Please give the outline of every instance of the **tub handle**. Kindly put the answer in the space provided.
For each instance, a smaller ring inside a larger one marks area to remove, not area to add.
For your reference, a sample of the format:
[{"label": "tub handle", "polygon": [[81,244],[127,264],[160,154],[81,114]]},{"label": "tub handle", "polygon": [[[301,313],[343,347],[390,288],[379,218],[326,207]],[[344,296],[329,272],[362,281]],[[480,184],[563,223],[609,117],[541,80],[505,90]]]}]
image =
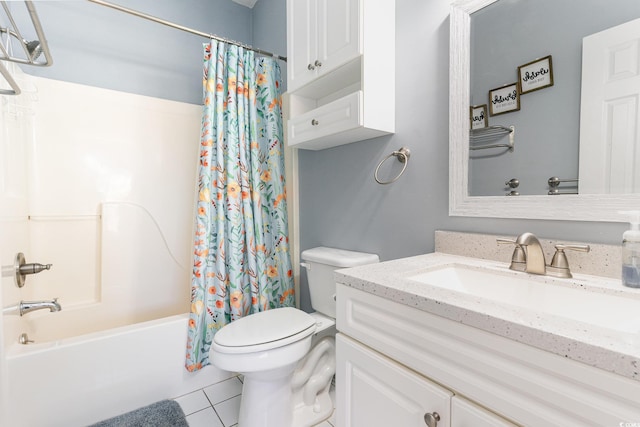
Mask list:
[{"label": "tub handle", "polygon": [[15,283],[20,289],[24,286],[26,279],[26,275],[40,273],[41,271],[48,270],[52,267],[52,264],[26,263],[26,261],[23,253],[20,252],[16,254],[14,265],[15,269]]}]

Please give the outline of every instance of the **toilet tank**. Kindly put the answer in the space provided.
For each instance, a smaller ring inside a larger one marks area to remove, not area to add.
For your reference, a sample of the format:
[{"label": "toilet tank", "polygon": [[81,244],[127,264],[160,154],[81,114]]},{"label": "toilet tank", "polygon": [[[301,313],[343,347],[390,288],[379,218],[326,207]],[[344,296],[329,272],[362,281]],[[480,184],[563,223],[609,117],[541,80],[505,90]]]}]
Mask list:
[{"label": "toilet tank", "polygon": [[374,254],[324,247],[317,247],[306,250],[301,253],[301,257],[304,262],[301,265],[306,268],[310,295],[312,307],[317,311],[332,318],[336,318],[336,304],[335,300],[336,286],[333,275],[334,271],[338,269],[352,267],[379,262],[379,256]]}]

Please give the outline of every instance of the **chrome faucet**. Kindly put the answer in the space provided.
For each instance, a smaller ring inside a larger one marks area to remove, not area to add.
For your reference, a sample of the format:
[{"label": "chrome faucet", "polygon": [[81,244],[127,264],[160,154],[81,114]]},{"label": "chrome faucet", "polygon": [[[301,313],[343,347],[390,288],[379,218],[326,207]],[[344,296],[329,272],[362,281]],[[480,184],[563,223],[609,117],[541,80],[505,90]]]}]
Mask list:
[{"label": "chrome faucet", "polygon": [[30,312],[42,309],[48,309],[52,312],[57,312],[62,310],[61,306],[58,302],[56,297],[52,301],[20,301],[18,308],[20,316],[22,316]]}]

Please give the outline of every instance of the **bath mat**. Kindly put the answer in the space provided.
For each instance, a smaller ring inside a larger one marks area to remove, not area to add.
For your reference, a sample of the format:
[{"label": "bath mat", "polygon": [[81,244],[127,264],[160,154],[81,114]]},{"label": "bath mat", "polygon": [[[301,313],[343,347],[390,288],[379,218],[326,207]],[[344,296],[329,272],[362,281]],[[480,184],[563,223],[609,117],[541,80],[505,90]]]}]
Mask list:
[{"label": "bath mat", "polygon": [[185,415],[178,403],[172,400],[163,400],[121,415],[93,424],[88,427],[188,427]]}]

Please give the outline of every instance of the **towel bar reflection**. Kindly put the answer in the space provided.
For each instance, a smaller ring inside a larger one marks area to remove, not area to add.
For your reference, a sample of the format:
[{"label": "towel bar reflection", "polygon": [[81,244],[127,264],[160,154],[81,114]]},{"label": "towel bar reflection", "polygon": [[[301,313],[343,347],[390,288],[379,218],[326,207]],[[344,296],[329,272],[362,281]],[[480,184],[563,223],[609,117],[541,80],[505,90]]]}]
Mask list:
[{"label": "towel bar reflection", "polygon": [[[407,167],[410,156],[410,151],[407,147],[402,147],[398,150],[394,151],[383,159],[377,166],[374,173],[374,177],[377,183],[383,185],[390,184],[394,182],[401,177],[405,171]],[[388,181],[383,181],[379,179],[378,174],[379,170],[383,163],[392,157],[396,157],[403,165],[402,169],[396,177]]]},{"label": "towel bar reflection", "polygon": [[557,187],[562,183],[569,182],[573,182],[578,183],[579,179],[576,178],[572,179],[563,179],[553,176],[548,179],[548,185],[553,188]]},{"label": "towel bar reflection", "polygon": [[[470,145],[469,150],[476,150],[496,148],[507,148],[512,153],[514,149],[515,139],[515,127],[513,126],[508,127],[499,125],[484,128],[471,130],[469,136]],[[473,143],[481,143],[491,141],[496,141],[507,135],[509,136],[509,143],[500,143],[481,145],[473,145]]]},{"label": "towel bar reflection", "polygon": [[[549,187],[548,195],[578,194],[578,185],[579,179],[576,178],[572,179],[564,179],[553,176],[549,178],[547,182]],[[576,183],[567,187],[569,188],[564,188],[558,187],[563,183]]]}]

